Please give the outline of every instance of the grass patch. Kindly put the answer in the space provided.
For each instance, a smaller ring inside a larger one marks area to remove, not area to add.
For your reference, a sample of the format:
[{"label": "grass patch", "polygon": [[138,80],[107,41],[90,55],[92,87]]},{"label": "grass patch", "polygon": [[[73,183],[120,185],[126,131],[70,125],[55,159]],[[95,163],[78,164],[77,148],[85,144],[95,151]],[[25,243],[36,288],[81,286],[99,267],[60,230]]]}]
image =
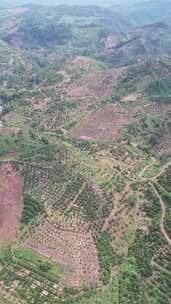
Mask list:
[{"label": "grass patch", "polygon": [[89,295],[79,300],[70,300],[70,304],[109,304],[118,304],[119,292],[119,279],[115,277],[109,287],[102,290],[101,292],[97,293],[95,290],[95,289],[90,290]]},{"label": "grass patch", "polygon": [[117,265],[120,261],[118,260],[120,260],[111,244],[112,242],[112,238],[111,234],[107,232],[103,232],[101,236],[96,245],[98,250],[99,260],[100,265],[101,269],[101,278],[102,282],[106,285],[110,282],[111,272],[112,266]]},{"label": "grass patch", "polygon": [[22,219],[22,223],[27,224],[34,218],[39,214],[44,211],[44,204],[42,200],[40,199],[36,199],[36,200],[32,198],[29,194],[24,194],[23,204]]},{"label": "grass patch", "polygon": [[39,268],[40,271],[45,272],[55,277],[59,277],[62,272],[62,267],[37,254],[37,253],[30,249],[24,248],[19,248],[15,250],[15,257],[21,261],[23,261]]}]

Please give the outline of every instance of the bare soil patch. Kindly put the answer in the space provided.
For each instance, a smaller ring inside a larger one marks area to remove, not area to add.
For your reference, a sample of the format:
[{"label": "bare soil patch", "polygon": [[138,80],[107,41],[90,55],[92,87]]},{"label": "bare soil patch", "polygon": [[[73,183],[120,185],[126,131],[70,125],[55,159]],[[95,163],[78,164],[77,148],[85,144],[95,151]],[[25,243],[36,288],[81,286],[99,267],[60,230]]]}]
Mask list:
[{"label": "bare soil patch", "polygon": [[123,98],[124,101],[129,101],[127,102],[131,101],[129,102],[133,101],[132,102],[137,100],[140,96],[141,95],[137,92],[134,92],[124,97]]},{"label": "bare soil patch", "polygon": [[33,100],[33,107],[37,110],[41,111],[45,111],[46,110],[48,106],[51,101],[51,97],[46,97],[42,100],[40,101],[42,102],[36,103],[34,101],[34,97]]},{"label": "bare soil patch", "polygon": [[97,65],[97,61],[96,60],[89,57],[83,56],[77,56],[72,62],[69,66],[69,70],[73,72],[80,71],[78,70],[83,70],[87,71],[93,66]]},{"label": "bare soil patch", "polygon": [[22,186],[19,174],[11,164],[7,162],[0,166],[0,181],[1,179],[0,188],[0,240],[3,241],[8,240],[12,240],[16,237],[20,222],[22,206],[21,208],[21,200]]},{"label": "bare soil patch", "polygon": [[84,75],[75,83],[67,88],[67,91],[68,97],[73,97],[82,98],[86,99],[88,97],[92,97],[92,101],[98,101],[102,99],[103,98],[111,97],[114,85],[117,83],[119,77],[123,72],[124,69],[113,69],[109,70],[105,70],[101,71],[90,72]]},{"label": "bare soil patch", "polygon": [[82,140],[117,140],[119,137],[121,133],[125,123],[127,123],[135,119],[135,111],[136,110],[123,108],[119,106],[108,106],[107,108],[99,110],[98,111],[87,116],[80,120],[77,124],[72,130],[71,133],[73,136]]},{"label": "bare soil patch", "polygon": [[57,227],[53,224],[46,220],[44,220],[39,226],[29,239],[25,243],[25,245],[31,248],[40,254],[49,258],[54,262],[55,262],[63,266],[64,271],[63,275],[61,279],[61,284],[76,287],[81,285],[84,283],[87,285],[95,283],[99,280],[99,267],[97,251],[94,243],[93,238],[90,232],[81,233],[75,232],[68,230],[62,230]]},{"label": "bare soil patch", "polygon": [[2,128],[2,132],[7,135],[11,135],[20,133],[21,132],[21,128],[9,127],[5,127],[7,128]]}]

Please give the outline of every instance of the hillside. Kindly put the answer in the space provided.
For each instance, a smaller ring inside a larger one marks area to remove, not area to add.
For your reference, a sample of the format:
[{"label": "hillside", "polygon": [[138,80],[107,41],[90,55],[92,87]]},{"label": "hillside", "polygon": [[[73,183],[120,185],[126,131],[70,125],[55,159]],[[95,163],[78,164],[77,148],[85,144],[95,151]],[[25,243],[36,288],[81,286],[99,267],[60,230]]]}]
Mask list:
[{"label": "hillside", "polygon": [[135,5],[130,6],[129,11],[129,18],[131,18],[135,23],[136,24],[142,25],[149,24],[157,22],[166,22],[170,23],[171,19],[170,20],[171,6],[171,2],[168,0],[151,0],[149,1],[141,1]]},{"label": "hillside", "polygon": [[[170,18],[166,13],[164,18],[159,13],[148,23],[146,10],[151,14],[151,8],[159,7],[152,1],[145,4],[130,5],[126,15],[121,9],[92,6],[52,6],[28,5],[7,9],[0,9],[0,221],[0,303],[7,304],[171,304],[171,299],[171,154],[171,76]],[[135,17],[136,11],[143,12],[143,21]]]},{"label": "hillside", "polygon": [[171,30],[170,26],[163,23],[156,23],[136,28],[126,33],[124,39],[120,41],[113,47],[109,49],[105,50],[104,55],[103,55],[106,61],[115,65],[116,66],[122,66],[134,63],[147,58],[154,58],[162,56],[163,57],[170,56],[171,52],[170,44],[171,38]]}]

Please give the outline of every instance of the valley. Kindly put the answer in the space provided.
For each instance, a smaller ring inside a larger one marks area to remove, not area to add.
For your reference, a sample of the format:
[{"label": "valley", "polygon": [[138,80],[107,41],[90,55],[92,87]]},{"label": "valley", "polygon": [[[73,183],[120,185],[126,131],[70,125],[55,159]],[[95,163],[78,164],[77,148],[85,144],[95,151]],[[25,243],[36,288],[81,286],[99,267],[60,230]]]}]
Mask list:
[{"label": "valley", "polygon": [[[171,304],[171,125],[171,46],[170,18],[158,17],[158,9],[154,4],[153,9],[156,13],[149,23],[146,19],[138,20],[135,15],[135,6],[130,6],[127,14],[118,12],[118,7],[76,6],[47,6],[30,4],[15,8],[0,8],[0,221],[0,297],[3,304]],[[149,7],[137,4],[136,9],[144,16]]]}]

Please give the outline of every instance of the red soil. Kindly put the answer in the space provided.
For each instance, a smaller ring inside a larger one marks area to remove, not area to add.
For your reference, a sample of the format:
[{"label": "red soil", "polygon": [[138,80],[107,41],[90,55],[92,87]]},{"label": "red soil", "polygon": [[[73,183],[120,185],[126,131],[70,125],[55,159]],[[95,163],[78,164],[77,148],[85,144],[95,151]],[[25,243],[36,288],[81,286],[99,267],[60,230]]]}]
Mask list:
[{"label": "red soil", "polygon": [[92,96],[90,95],[91,93],[88,88],[80,86],[75,87],[71,88],[71,90],[69,92],[69,96],[72,97],[81,97],[85,96],[83,97]]},{"label": "red soil", "polygon": [[48,105],[51,101],[51,97],[47,97],[45,98],[39,103],[34,103],[34,98],[32,99],[33,101],[33,105],[36,110],[45,111],[47,109]]},{"label": "red soil", "polygon": [[45,256],[51,259],[53,261],[63,266],[64,272],[61,281],[62,284],[75,287],[80,286],[83,282],[88,285],[96,283],[99,279],[99,269],[98,256],[96,248],[94,243],[93,238],[90,232],[83,233],[79,233],[68,230],[62,230],[53,225],[46,220],[44,220],[29,239],[25,243],[26,246],[33,249],[41,255]]},{"label": "red soil", "polygon": [[20,133],[21,129],[20,128],[10,127],[5,127],[7,128],[2,128],[2,132],[6,134],[7,135],[11,135]]},{"label": "red soil", "polygon": [[69,70],[73,72],[81,70],[85,70],[87,71],[93,66],[97,65],[97,61],[96,60],[89,57],[81,56],[79,56],[75,58],[72,62],[69,67]]},{"label": "red soil", "polygon": [[19,225],[21,214],[21,200],[22,186],[19,174],[18,173],[11,164],[7,162],[3,164],[0,168],[0,182],[1,180],[0,187],[0,241],[11,240],[13,240],[16,236]]},{"label": "red soil", "polygon": [[117,140],[121,133],[125,123],[132,121],[132,120],[136,118],[134,117],[135,111],[131,109],[122,108],[118,106],[110,106],[105,109],[99,110],[96,112],[80,120],[76,126],[77,127],[74,127],[72,131],[71,130],[72,135],[83,140],[89,139],[90,140]]},{"label": "red soil", "polygon": [[87,73],[87,74],[82,76],[77,82],[72,85],[68,86],[67,93],[69,97],[79,98],[83,98],[85,99],[88,97],[92,97],[92,101],[98,101],[102,99],[103,98],[111,97],[112,91],[115,83],[116,84],[118,80],[118,79],[123,72],[125,70],[123,68],[119,69],[115,69],[92,72]]},{"label": "red soil", "polygon": [[128,101],[132,102],[136,101],[140,96],[141,95],[137,92],[134,92],[124,97],[123,98],[124,101],[127,101],[130,102]]}]

